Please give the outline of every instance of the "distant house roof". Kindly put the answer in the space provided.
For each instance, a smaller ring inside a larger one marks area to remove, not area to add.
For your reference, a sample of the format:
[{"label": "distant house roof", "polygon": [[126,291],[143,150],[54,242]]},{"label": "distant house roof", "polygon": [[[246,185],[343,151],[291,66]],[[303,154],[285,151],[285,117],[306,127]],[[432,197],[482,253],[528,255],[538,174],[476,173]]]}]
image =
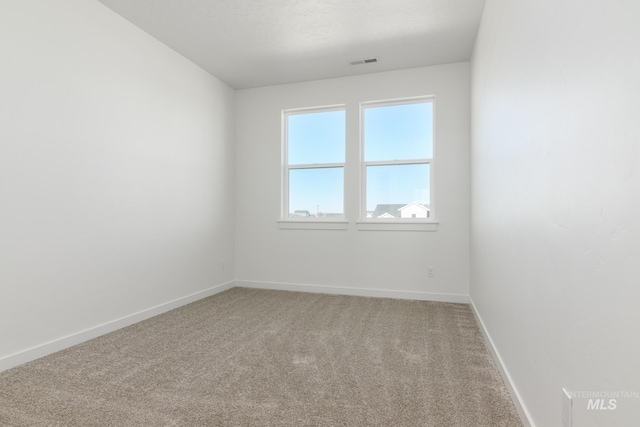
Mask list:
[{"label": "distant house roof", "polygon": [[311,213],[307,210],[295,210],[293,214],[293,216],[302,217],[310,217],[311,215]]},{"label": "distant house roof", "polygon": [[396,217],[386,212],[381,215],[376,218],[396,218]]},{"label": "distant house roof", "polygon": [[408,204],[378,204],[372,214],[372,218],[398,218],[400,215],[400,211],[406,208],[410,207],[414,205],[429,211],[430,209],[429,205],[421,204],[417,202],[412,202]]},{"label": "distant house roof", "polygon": [[405,206],[405,204],[378,204],[375,209],[372,216],[374,218],[396,218],[399,216],[398,212],[401,207]]},{"label": "distant house roof", "polygon": [[426,210],[430,210],[429,206],[415,202],[412,202],[399,208],[397,209],[400,210],[400,211],[410,207],[415,206]]}]

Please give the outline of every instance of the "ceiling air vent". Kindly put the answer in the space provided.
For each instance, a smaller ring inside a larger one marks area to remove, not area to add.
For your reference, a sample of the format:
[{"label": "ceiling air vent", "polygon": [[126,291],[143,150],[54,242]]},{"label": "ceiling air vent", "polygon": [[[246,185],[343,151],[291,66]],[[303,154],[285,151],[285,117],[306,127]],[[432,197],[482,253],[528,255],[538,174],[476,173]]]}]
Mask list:
[{"label": "ceiling air vent", "polygon": [[377,57],[373,57],[371,58],[362,59],[351,61],[348,63],[351,65],[355,65],[370,64],[379,62]]}]

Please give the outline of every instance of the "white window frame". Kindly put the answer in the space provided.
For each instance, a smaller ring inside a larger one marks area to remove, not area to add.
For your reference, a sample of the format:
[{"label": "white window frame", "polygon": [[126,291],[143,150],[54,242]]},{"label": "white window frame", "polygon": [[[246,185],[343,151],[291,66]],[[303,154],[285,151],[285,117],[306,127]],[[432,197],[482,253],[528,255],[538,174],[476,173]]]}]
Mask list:
[{"label": "white window frame", "polygon": [[[345,213],[346,207],[346,155],[347,147],[346,132],[347,122],[346,113],[347,109],[345,104],[332,105],[317,107],[302,108],[283,110],[281,117],[282,151],[281,165],[282,175],[281,198],[282,202],[281,211],[281,217],[278,223],[280,229],[323,229],[346,230],[348,224]],[[345,161],[337,163],[318,163],[289,165],[288,160],[288,117],[294,115],[327,112],[331,111],[345,111]],[[297,169],[307,169],[336,168],[340,166],[343,170],[343,216],[340,218],[323,218],[311,217],[307,218],[301,217],[289,218],[289,171]]]},{"label": "white window frame", "polygon": [[[437,231],[438,223],[435,214],[435,174],[436,142],[436,107],[435,96],[418,96],[420,97],[400,98],[385,100],[360,102],[360,180],[361,184],[360,193],[360,220],[356,222],[358,230],[369,231]],[[403,160],[375,161],[365,161],[365,110],[369,108],[420,103],[432,103],[432,149],[431,158]],[[430,193],[429,204],[430,216],[426,219],[419,218],[391,219],[366,217],[366,199],[367,189],[366,174],[368,166],[412,165],[413,164],[428,164],[430,176]]]}]

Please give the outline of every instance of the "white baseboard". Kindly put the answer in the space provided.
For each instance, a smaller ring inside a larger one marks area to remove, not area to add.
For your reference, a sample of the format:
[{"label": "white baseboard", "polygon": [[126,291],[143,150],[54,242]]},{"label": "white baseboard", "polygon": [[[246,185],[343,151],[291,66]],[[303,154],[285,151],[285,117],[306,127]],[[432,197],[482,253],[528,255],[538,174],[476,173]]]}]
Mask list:
[{"label": "white baseboard", "polygon": [[469,299],[468,295],[425,292],[404,291],[380,289],[360,288],[319,285],[269,282],[246,280],[236,280],[235,286],[240,287],[265,289],[280,290],[330,294],[393,298],[445,302],[460,303],[469,304]]},{"label": "white baseboard", "polygon": [[0,358],[0,372],[47,355],[73,346],[97,337],[133,324],[207,297],[231,288],[234,286],[234,282],[230,281],[207,289],[154,306],[149,308],[66,336],[29,348]]},{"label": "white baseboard", "polygon": [[536,427],[526,407],[523,402],[517,389],[514,385],[510,375],[503,362],[498,351],[493,342],[489,333],[486,328],[484,323],[481,318],[471,297],[469,295],[469,301],[472,311],[481,330],[494,361],[499,370],[516,409],[524,426],[527,427]]}]

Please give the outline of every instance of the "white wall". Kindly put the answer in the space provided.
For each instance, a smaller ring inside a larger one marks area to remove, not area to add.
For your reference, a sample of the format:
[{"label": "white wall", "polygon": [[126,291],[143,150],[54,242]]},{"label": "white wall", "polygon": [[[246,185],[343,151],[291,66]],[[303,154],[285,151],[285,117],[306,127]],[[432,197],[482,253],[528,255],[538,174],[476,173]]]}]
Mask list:
[{"label": "white wall", "polygon": [[[23,0],[0,2],[0,252],[0,370],[113,328],[190,299],[191,295],[233,280],[234,237],[233,136],[234,91],[94,0]],[[219,260],[224,257],[228,267],[221,272]],[[138,313],[165,303],[150,312]]]},{"label": "white wall", "polygon": [[[469,95],[469,63],[456,64],[237,91],[236,102],[237,134],[237,258],[236,279],[243,285],[376,295],[387,295],[467,301],[469,276],[468,257],[469,203]],[[347,161],[358,157],[358,121],[348,119],[359,115],[359,102],[434,94],[436,98],[436,190],[437,218],[441,221],[437,232],[357,231],[355,225],[358,209],[358,169],[344,171],[350,184],[346,190],[346,213],[350,222],[348,230],[282,230],[277,225],[281,207],[281,110],[347,103]],[[427,279],[427,266],[435,266],[435,278]]]},{"label": "white wall", "polygon": [[[640,105],[640,25],[640,3],[635,0],[562,1],[488,0],[472,62],[472,268],[471,297],[535,425],[546,427],[561,426],[561,387],[576,391],[640,391]],[[574,401],[574,426],[633,426],[640,420],[640,399],[618,399],[616,411],[586,410],[587,399]]]}]

